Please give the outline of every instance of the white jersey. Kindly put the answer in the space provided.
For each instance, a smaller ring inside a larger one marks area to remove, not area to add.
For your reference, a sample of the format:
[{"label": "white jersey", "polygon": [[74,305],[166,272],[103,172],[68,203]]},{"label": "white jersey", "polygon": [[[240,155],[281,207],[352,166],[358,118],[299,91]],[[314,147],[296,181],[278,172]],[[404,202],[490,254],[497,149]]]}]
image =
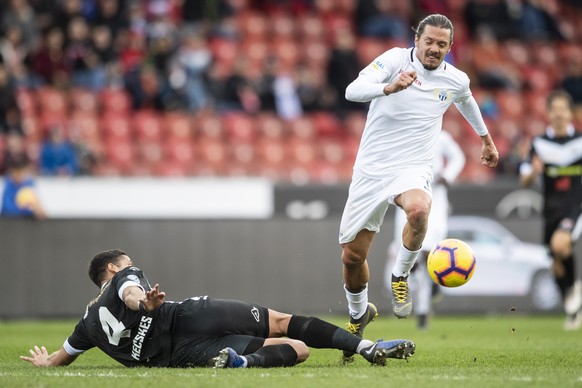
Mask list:
[{"label": "white jersey", "polygon": [[[432,163],[438,134],[441,128],[443,114],[454,102],[478,134],[486,134],[487,130],[469,87],[470,82],[467,75],[444,61],[436,70],[426,70],[416,56],[416,48],[393,48],[382,54],[360,72],[359,76],[346,88],[346,98],[351,101],[362,102],[371,101],[365,126],[354,167],[354,172],[369,179],[382,179],[391,173],[411,167],[427,166]],[[417,79],[409,88],[387,96],[383,93],[384,86],[398,79],[400,72],[416,71]]]}]

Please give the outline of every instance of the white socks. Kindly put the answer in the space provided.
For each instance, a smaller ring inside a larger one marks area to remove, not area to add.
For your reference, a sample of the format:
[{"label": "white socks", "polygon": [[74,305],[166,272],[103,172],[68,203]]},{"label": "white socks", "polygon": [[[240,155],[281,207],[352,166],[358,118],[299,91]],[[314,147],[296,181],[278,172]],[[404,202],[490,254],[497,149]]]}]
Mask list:
[{"label": "white socks", "polygon": [[363,290],[358,293],[353,293],[349,292],[344,284],[344,287],[348,304],[349,313],[351,317],[355,319],[359,319],[366,311],[368,303],[368,289],[367,283]]},{"label": "white socks", "polygon": [[400,249],[396,258],[396,261],[392,271],[392,274],[397,277],[407,277],[409,274],[416,261],[416,259],[420,251],[420,249],[416,251],[409,251],[402,243]]}]

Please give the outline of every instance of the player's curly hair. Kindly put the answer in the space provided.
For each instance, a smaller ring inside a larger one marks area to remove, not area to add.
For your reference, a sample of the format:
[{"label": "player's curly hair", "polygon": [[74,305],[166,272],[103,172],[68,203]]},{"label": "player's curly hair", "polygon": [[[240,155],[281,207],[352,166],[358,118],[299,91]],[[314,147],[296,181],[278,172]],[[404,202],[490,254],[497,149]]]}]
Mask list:
[{"label": "player's curly hair", "polygon": [[428,25],[439,28],[446,29],[450,29],[450,42],[452,45],[454,33],[454,28],[452,23],[449,18],[441,14],[431,14],[420,21],[416,29],[413,28],[414,33],[419,37],[423,34],[426,26]]},{"label": "player's curly hair", "polygon": [[127,254],[122,250],[118,249],[114,249],[101,252],[94,256],[90,263],[88,271],[89,276],[92,281],[100,288],[104,277],[108,263],[112,263],[117,264],[120,256]]}]

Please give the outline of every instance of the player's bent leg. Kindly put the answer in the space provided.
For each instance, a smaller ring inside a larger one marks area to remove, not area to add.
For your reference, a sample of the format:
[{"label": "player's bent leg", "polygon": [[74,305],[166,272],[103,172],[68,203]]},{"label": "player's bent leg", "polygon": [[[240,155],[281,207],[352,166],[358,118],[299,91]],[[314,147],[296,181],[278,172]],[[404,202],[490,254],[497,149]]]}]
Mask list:
[{"label": "player's bent leg", "polygon": [[307,347],[299,341],[278,338],[276,339],[269,339],[265,341],[265,345],[251,354],[241,355],[231,348],[228,347],[221,350],[217,356],[213,358],[215,368],[240,368],[257,367],[261,368],[282,367],[290,367],[307,359],[309,352]]}]

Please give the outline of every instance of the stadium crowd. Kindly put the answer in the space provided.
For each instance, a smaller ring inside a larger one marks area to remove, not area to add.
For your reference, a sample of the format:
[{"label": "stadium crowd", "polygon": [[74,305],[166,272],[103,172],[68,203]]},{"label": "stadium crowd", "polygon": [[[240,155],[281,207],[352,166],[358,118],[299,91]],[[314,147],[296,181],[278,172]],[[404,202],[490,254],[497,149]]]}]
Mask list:
[{"label": "stadium crowd", "polygon": [[502,175],[515,175],[529,139],[545,131],[545,102],[549,91],[561,87],[571,94],[576,104],[576,127],[582,127],[582,6],[575,0],[198,0],[1,0],[0,9],[0,170],[4,171],[12,159],[30,158],[40,175],[205,176],[263,176],[294,184],[348,182],[366,115],[366,105],[351,103],[344,98],[345,88],[369,62],[391,46],[412,46],[413,33],[410,27],[427,14],[436,12],[448,15],[455,25],[454,46],[447,59],[470,75],[474,93],[502,157],[499,167],[491,172],[482,169],[472,130],[455,109],[446,114],[443,126],[462,146],[468,159],[459,181],[482,183]]}]

